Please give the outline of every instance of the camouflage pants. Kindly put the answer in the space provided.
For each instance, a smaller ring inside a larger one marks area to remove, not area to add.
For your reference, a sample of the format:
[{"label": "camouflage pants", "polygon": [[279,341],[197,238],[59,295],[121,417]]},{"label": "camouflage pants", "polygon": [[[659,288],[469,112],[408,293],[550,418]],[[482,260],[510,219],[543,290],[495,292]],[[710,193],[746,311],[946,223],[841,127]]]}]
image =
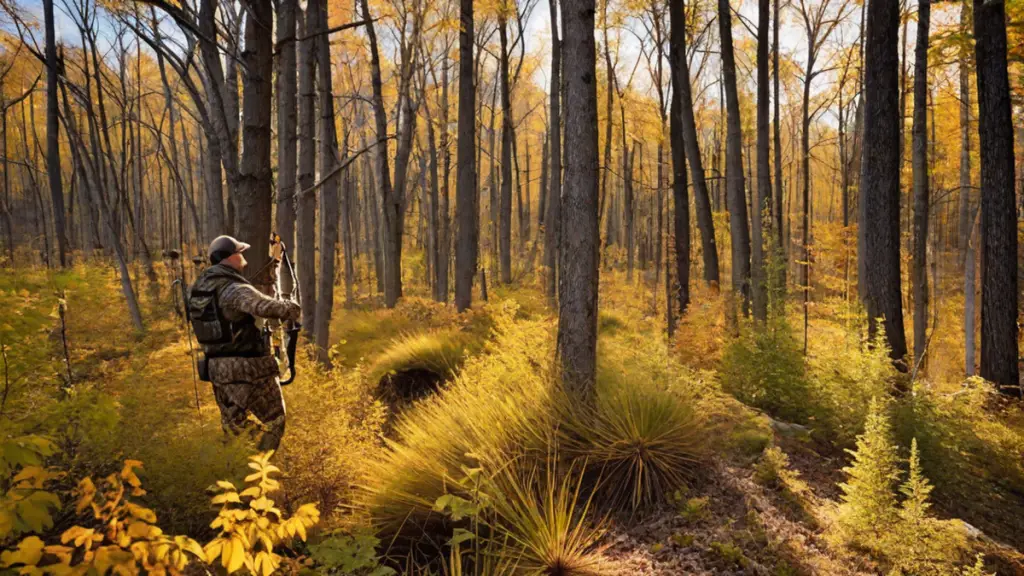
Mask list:
[{"label": "camouflage pants", "polygon": [[276,450],[284,434],[286,413],[284,400],[278,378],[279,368],[275,358],[268,356],[257,358],[212,358],[209,362],[210,378],[213,382],[214,394],[221,413],[221,421],[225,431],[238,434],[246,428],[248,414],[255,416],[266,428],[258,446],[261,451]]}]

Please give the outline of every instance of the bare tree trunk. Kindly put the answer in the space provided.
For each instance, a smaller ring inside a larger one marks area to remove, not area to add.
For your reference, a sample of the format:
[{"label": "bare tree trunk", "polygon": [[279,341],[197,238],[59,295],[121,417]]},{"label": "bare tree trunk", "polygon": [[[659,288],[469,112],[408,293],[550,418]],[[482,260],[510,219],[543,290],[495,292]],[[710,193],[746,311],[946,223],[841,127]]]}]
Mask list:
[{"label": "bare tree trunk", "polygon": [[[318,11],[317,28],[320,35],[315,39],[318,65],[318,100],[320,116],[319,137],[319,156],[320,174],[324,180],[319,188],[320,228],[319,274],[315,318],[315,339],[318,362],[329,366],[329,347],[330,325],[334,303],[335,259],[337,252],[339,215],[338,174],[330,175],[334,172],[338,156],[338,143],[332,86],[329,39],[327,35],[328,9],[326,0],[309,0],[306,9]],[[350,271],[346,269],[346,284],[349,288],[347,298],[351,297]]]},{"label": "bare tree trunk", "polygon": [[[276,232],[282,239],[288,249],[294,248],[296,217],[295,189],[297,169],[297,122],[296,13],[298,9],[296,0],[278,0],[276,32],[279,51],[276,62],[275,86],[277,101],[277,143],[278,165],[275,224]],[[292,294],[293,288],[291,274],[283,274],[280,280],[280,287],[283,294]]]},{"label": "bare tree trunk", "polygon": [[499,72],[501,85],[502,133],[501,182],[499,205],[499,258],[500,280],[503,284],[511,284],[511,239],[512,217],[512,151],[513,143],[511,93],[509,73],[509,63],[506,19],[499,10],[498,23],[500,45]]},{"label": "bare tree trunk", "polygon": [[596,76],[596,49],[594,37],[595,0],[564,0],[563,5],[566,84],[565,102],[566,112],[566,183],[563,226],[560,245],[561,251],[559,292],[558,351],[563,387],[579,397],[592,397],[596,374],[598,295],[598,254],[599,238],[597,197],[598,183]]},{"label": "bare tree trunk", "polygon": [[455,284],[455,302],[458,310],[463,311],[470,307],[472,299],[472,283],[476,273],[479,232],[479,206],[478,202],[476,165],[474,153],[476,128],[475,124],[476,92],[473,70],[473,49],[474,31],[473,0],[460,0],[459,63],[459,109],[458,116],[456,214],[457,228]]},{"label": "bare tree trunk", "polygon": [[[694,205],[701,238],[705,283],[716,288],[720,281],[718,257],[710,199],[705,178],[703,161],[700,150],[693,106],[689,67],[686,51],[685,7],[683,2],[669,2],[669,10],[671,25],[670,60],[673,94],[679,93],[680,112],[672,115],[681,119],[681,143],[685,151],[685,160],[688,164],[694,191]],[[683,156],[676,160],[676,153],[673,149],[673,161],[677,181],[683,175],[681,182],[674,185],[677,216],[675,221],[679,221],[680,204],[688,204],[688,200],[679,197],[679,185],[685,193],[686,180]],[[680,254],[681,234],[677,227],[675,234],[677,267],[681,271],[680,257],[689,260],[689,219],[687,206],[687,227],[685,231],[687,251]],[[681,286],[689,280],[689,272],[684,277],[680,272],[678,280]],[[680,311],[685,311],[685,305],[681,305]]]},{"label": "bare tree trunk", "polygon": [[783,198],[783,161],[781,133],[779,45],[779,25],[780,13],[779,0],[773,0],[773,45],[772,49],[773,69],[774,113],[773,128],[774,150],[774,235],[776,255],[779,261],[776,266],[778,276],[776,288],[782,315],[785,313],[786,269],[787,265],[786,261]]},{"label": "bare tree trunk", "polygon": [[1018,336],[1018,242],[1015,197],[1014,137],[1007,60],[1006,16],[1004,4],[974,0],[974,30],[979,109],[979,126],[981,161],[981,267],[982,287],[980,376],[998,385],[1004,393],[1020,396]]},{"label": "bare tree trunk", "polygon": [[915,49],[913,125],[912,129],[913,145],[912,150],[914,225],[912,277],[912,285],[914,308],[914,365],[920,365],[925,352],[928,315],[927,247],[929,208],[929,171],[927,153],[927,114],[928,48],[931,0],[919,0],[917,32],[917,41]]},{"label": "bare tree trunk", "polygon": [[627,257],[627,282],[632,283],[634,263],[635,241],[633,170],[636,152],[636,147],[634,143],[631,152],[623,149],[624,208],[626,241]]},{"label": "bare tree trunk", "polygon": [[[969,219],[971,191],[971,114],[972,110],[971,101],[970,76],[970,48],[966,41],[960,50],[958,62],[959,72],[961,148],[960,163],[960,172],[958,246],[965,258],[968,248],[968,238],[971,233],[972,224]],[[969,34],[970,26],[970,3],[965,0],[961,4],[960,31],[965,37]]]},{"label": "bare tree trunk", "polygon": [[742,132],[736,78],[736,70],[732,42],[732,20],[728,0],[718,0],[718,14],[723,66],[723,81],[726,94],[727,122],[726,161],[726,184],[727,202],[730,215],[730,227],[732,242],[732,289],[742,296],[744,314],[749,314],[750,288],[750,236],[748,225],[742,157]]},{"label": "bare tree trunk", "polygon": [[976,334],[977,330],[976,315],[976,276],[977,272],[976,255],[979,250],[979,245],[976,240],[981,213],[979,207],[973,210],[972,224],[967,236],[966,249],[965,247],[964,284],[965,307],[964,314],[965,351],[965,373],[967,377],[975,375],[976,359]]},{"label": "bare tree trunk", "polygon": [[449,63],[447,53],[442,62],[441,131],[440,142],[443,167],[443,179],[439,204],[439,219],[437,263],[436,270],[436,280],[438,301],[445,303],[448,301],[449,285],[449,264],[451,257],[450,210],[450,176],[451,168],[450,137],[448,117],[449,112],[448,81]]},{"label": "bare tree trunk", "polygon": [[[64,200],[61,176],[57,90],[57,70],[56,43],[54,25],[53,0],[43,0],[45,27],[45,54],[47,74],[47,169],[54,215],[54,221],[61,267],[65,268],[71,264],[68,254],[68,240],[66,234]],[[141,319],[138,326],[141,327]]]},{"label": "bare tree trunk", "polygon": [[865,303],[869,319],[869,331],[873,336],[877,331],[877,319],[882,318],[891,358],[901,366],[907,351],[903,321],[900,264],[900,173],[899,60],[898,56],[899,10],[897,3],[873,2],[868,4],[864,81],[865,114],[859,221],[864,249],[858,253],[866,291]]},{"label": "bare tree trunk", "polygon": [[[298,79],[298,170],[297,177],[299,196],[295,201],[297,216],[295,245],[297,272],[300,279],[299,290],[300,301],[306,304],[302,311],[303,331],[309,338],[313,339],[316,322],[316,307],[312,304],[316,298],[316,259],[315,255],[316,233],[316,196],[312,193],[302,193],[314,187],[316,156],[315,134],[316,126],[315,112],[316,38],[308,38],[299,42],[297,55]],[[317,28],[317,11],[307,6],[304,16],[304,22],[299,23],[298,28],[301,36],[311,36]]]},{"label": "bare tree trunk", "polygon": [[551,78],[549,98],[550,113],[549,130],[549,151],[550,167],[548,176],[550,189],[547,195],[544,262],[546,269],[545,294],[553,306],[556,301],[556,286],[558,281],[559,245],[561,233],[562,160],[562,132],[561,99],[563,89],[561,57],[562,44],[559,38],[558,6],[559,0],[548,0],[550,16],[552,40],[551,55]]},{"label": "bare tree trunk", "polygon": [[770,169],[769,114],[769,35],[770,9],[769,0],[759,0],[757,46],[757,188],[751,216],[752,246],[752,289],[753,315],[755,319],[764,322],[767,318],[768,303],[762,225],[766,210],[770,209],[771,188]]},{"label": "bare tree trunk", "polygon": [[[243,87],[242,155],[239,168],[239,185],[234,198],[235,214],[234,232],[251,245],[251,261],[257,271],[269,261],[269,244],[272,221],[271,125],[272,107],[273,45],[273,12],[271,0],[243,0],[246,7],[245,30],[245,47],[242,58],[244,64]],[[263,291],[270,291],[272,266],[268,266],[252,280]]]}]

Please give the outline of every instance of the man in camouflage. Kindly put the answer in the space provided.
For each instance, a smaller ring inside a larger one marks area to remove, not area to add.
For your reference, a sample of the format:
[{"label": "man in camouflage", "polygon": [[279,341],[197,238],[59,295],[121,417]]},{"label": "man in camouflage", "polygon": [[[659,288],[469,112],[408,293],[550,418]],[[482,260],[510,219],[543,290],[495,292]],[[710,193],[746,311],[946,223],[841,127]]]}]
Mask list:
[{"label": "man in camouflage", "polygon": [[[294,302],[270,298],[256,289],[242,273],[247,263],[242,253],[250,246],[229,236],[219,236],[210,245],[208,255],[212,265],[199,276],[190,288],[190,311],[197,338],[203,346],[207,364],[208,380],[212,382],[216,401],[220,409],[222,425],[226,432],[238,433],[244,429],[250,412],[267,428],[259,444],[259,450],[272,450],[278,447],[285,429],[285,405],[279,381],[280,371],[277,359],[272,355],[269,344],[257,324],[257,318],[298,321],[301,307]],[[196,312],[208,305],[216,310],[216,323],[203,322]]]}]

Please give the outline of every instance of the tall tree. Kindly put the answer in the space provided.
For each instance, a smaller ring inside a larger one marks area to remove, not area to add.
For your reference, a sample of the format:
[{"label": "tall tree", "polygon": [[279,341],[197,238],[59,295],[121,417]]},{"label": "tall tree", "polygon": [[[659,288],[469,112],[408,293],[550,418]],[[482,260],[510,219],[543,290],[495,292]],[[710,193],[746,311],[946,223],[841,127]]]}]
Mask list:
[{"label": "tall tree", "polygon": [[502,120],[501,131],[501,180],[499,200],[499,259],[500,281],[505,284],[511,283],[511,240],[512,218],[512,176],[513,140],[511,92],[509,70],[509,55],[507,15],[511,8],[508,0],[504,0],[499,7],[498,18],[498,27],[500,43],[499,66]]},{"label": "tall tree", "polygon": [[[295,251],[298,276],[305,280],[299,284],[300,302],[312,304],[316,298],[316,195],[306,192],[313,189],[315,181],[316,157],[315,77],[316,73],[316,43],[314,33],[317,28],[318,13],[307,4],[303,18],[298,27],[304,37],[299,43],[297,57],[298,77],[298,168],[297,179],[299,195],[295,200],[297,218]],[[312,305],[303,306],[302,317],[303,331],[310,338],[314,337],[316,307]]]},{"label": "tall tree", "polygon": [[476,141],[475,109],[476,105],[476,88],[474,80],[473,58],[474,25],[473,0],[460,0],[459,63],[459,96],[457,154],[456,216],[457,231],[455,283],[455,303],[459,312],[469,308],[472,300],[472,283],[476,273],[479,232],[479,208],[476,190],[476,165],[474,152]]},{"label": "tall tree", "polygon": [[43,0],[45,27],[45,56],[47,72],[47,168],[59,255],[60,267],[67,267],[70,263],[68,252],[69,247],[66,232],[64,199],[60,158],[58,101],[57,94],[58,70],[55,33],[53,0]]},{"label": "tall tree", "polygon": [[783,163],[782,152],[780,103],[779,42],[779,27],[780,13],[779,0],[773,0],[773,45],[772,49],[773,71],[773,93],[774,117],[773,122],[774,156],[774,170],[773,237],[775,241],[776,256],[779,261],[777,265],[778,273],[777,286],[773,287],[778,291],[780,300],[786,288],[786,257],[784,233],[783,188]]},{"label": "tall tree", "polygon": [[[331,58],[329,40],[327,33],[328,13],[327,0],[307,0],[307,10],[314,9],[317,13],[317,36],[314,41],[317,54],[318,106],[320,115],[319,130],[319,150],[318,161],[322,182],[319,189],[320,236],[319,249],[319,279],[317,291],[315,319],[315,339],[318,362],[329,365],[329,337],[334,298],[335,266],[339,233],[339,217],[338,176],[335,169],[338,156],[338,142],[332,86]],[[351,246],[346,245],[344,250],[350,250]]]},{"label": "tall tree", "polygon": [[758,5],[757,50],[757,190],[751,218],[752,237],[752,288],[753,314],[755,319],[764,322],[767,318],[768,301],[764,250],[763,224],[766,213],[770,208],[771,190],[769,124],[769,50],[770,0],[759,0]]},{"label": "tall tree", "polygon": [[959,78],[961,151],[959,168],[960,172],[958,246],[965,258],[968,248],[968,241],[972,226],[969,216],[971,201],[971,150],[972,144],[971,117],[972,113],[970,79],[971,55],[969,34],[970,30],[969,22],[970,18],[970,2],[964,0],[961,5],[960,26],[960,33],[965,38],[960,47],[958,57]]},{"label": "tall tree", "polygon": [[550,15],[552,41],[551,68],[551,80],[549,90],[550,119],[548,136],[550,167],[548,176],[550,189],[547,195],[545,222],[545,240],[544,263],[546,268],[545,293],[551,303],[555,303],[558,272],[559,246],[561,218],[562,172],[562,141],[561,99],[563,90],[561,75],[561,42],[559,38],[558,11],[558,0],[548,0]]},{"label": "tall tree", "polygon": [[565,189],[563,194],[562,231],[560,243],[559,310],[557,345],[563,386],[569,391],[583,397],[591,397],[596,376],[599,223],[598,218],[598,158],[596,74],[595,0],[563,0],[563,49],[565,80]]},{"label": "tall tree", "polygon": [[[296,22],[297,0],[278,0],[275,31],[279,48],[276,62],[275,87],[277,102],[277,140],[278,168],[276,200],[275,228],[289,250],[294,248],[296,210],[295,193],[297,162],[297,107]],[[283,293],[290,294],[293,289],[291,274],[283,274],[279,282]]]},{"label": "tall tree", "polygon": [[269,258],[269,247],[272,219],[271,124],[272,108],[273,36],[267,32],[273,28],[272,0],[245,0],[245,49],[242,55],[243,65],[242,154],[239,166],[239,185],[235,195],[235,220],[234,231],[250,245],[254,270],[264,270],[254,278],[254,284],[265,290],[269,290],[271,266],[263,267]]},{"label": "tall tree", "polygon": [[927,153],[928,138],[927,113],[928,71],[928,49],[931,0],[919,0],[914,76],[914,106],[912,131],[913,213],[913,260],[911,278],[914,308],[913,324],[914,336],[914,362],[919,366],[925,353],[928,311],[927,245],[929,213],[929,171]]},{"label": "tall tree", "polygon": [[[689,63],[687,57],[685,7],[685,2],[669,2],[670,36],[669,60],[670,64],[674,111],[670,114],[679,124],[671,138],[674,172],[673,194],[675,207],[675,243],[678,283],[681,291],[689,282],[689,213],[685,174],[688,163],[694,191],[694,203],[701,239],[705,283],[717,287],[720,281],[718,255],[711,207],[697,131],[690,81]],[[686,299],[680,292],[679,311],[684,312],[689,300],[687,287]],[[684,276],[683,265],[688,266]],[[685,208],[685,214],[680,214]]]},{"label": "tall tree", "polygon": [[865,304],[869,321],[869,332],[877,333],[877,320],[881,317],[892,358],[901,367],[907,351],[903,320],[900,268],[900,156],[899,59],[897,51],[899,44],[899,6],[897,2],[875,2],[868,3],[865,40],[864,93],[865,105],[859,207],[863,249],[857,253],[863,274]]},{"label": "tall tree", "polygon": [[1018,359],[1018,241],[1015,202],[1014,136],[1008,70],[1005,4],[1001,2],[974,0],[975,69],[977,73],[981,167],[981,280],[982,284],[981,325],[981,356],[980,375],[999,386],[1005,393],[1020,394]]},{"label": "tall tree", "polygon": [[732,37],[732,20],[729,0],[718,0],[718,14],[724,87],[726,95],[727,123],[726,152],[726,185],[727,203],[730,216],[730,232],[732,243],[732,289],[742,297],[744,314],[748,313],[750,296],[750,235],[748,223],[742,153],[742,128],[737,87],[736,68]]}]

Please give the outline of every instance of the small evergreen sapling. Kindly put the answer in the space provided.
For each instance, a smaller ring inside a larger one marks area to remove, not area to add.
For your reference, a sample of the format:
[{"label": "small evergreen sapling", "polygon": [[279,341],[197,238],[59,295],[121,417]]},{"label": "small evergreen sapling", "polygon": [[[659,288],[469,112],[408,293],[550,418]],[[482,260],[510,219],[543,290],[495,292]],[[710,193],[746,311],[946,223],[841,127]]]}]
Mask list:
[{"label": "small evergreen sapling", "polygon": [[840,484],[843,494],[838,519],[840,530],[846,540],[864,545],[870,542],[876,542],[893,524],[897,517],[896,500],[894,490],[898,477],[898,459],[896,447],[892,439],[891,425],[884,404],[874,397],[870,404],[864,431],[856,440],[856,450],[850,452],[853,457],[853,463],[842,470],[850,477],[848,481]]}]

